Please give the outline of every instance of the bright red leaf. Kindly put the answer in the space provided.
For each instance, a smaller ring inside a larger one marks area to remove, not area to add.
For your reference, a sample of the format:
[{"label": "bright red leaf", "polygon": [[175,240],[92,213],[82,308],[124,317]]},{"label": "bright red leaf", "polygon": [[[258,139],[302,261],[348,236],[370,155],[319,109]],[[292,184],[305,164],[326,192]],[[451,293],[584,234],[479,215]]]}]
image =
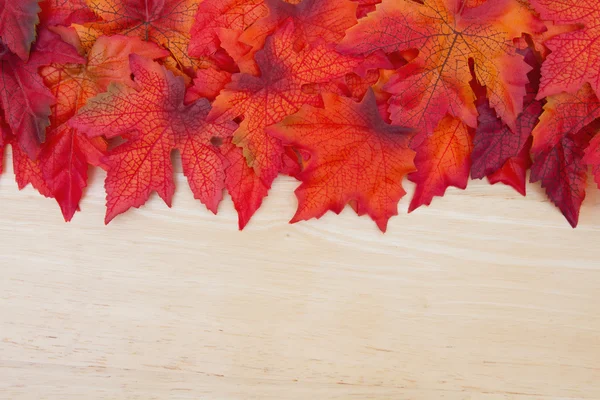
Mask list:
[{"label": "bright red leaf", "polygon": [[295,48],[300,48],[307,44],[313,44],[317,42],[333,43],[337,44],[345,35],[346,30],[357,23],[356,14],[357,5],[349,0],[303,0],[296,4],[290,4],[282,0],[265,0],[268,10],[268,14],[253,24],[241,35],[240,40],[256,48],[262,48],[268,35],[272,34],[279,26],[289,19],[293,20],[295,28],[293,32]]},{"label": "bright red leaf", "polygon": [[324,108],[305,106],[297,113],[284,119],[280,124],[270,128],[270,133],[288,144],[303,149],[311,155],[298,179],[303,182],[296,191],[299,203],[298,209],[291,222],[320,217],[329,210],[339,213],[349,202],[353,202],[358,215],[368,214],[377,224],[381,230],[385,232],[389,218],[397,214],[397,203],[405,193],[401,185],[403,177],[414,170],[414,152],[409,147],[412,131],[406,128],[387,124],[380,116],[373,92],[369,91],[360,103],[334,94],[323,94]]},{"label": "bright red leaf", "polygon": [[[493,175],[491,182],[507,182],[521,193],[525,194],[525,173],[531,163],[529,155],[529,149],[531,145],[530,137],[533,129],[536,125],[542,112],[544,101],[536,100],[540,82],[541,56],[529,47],[525,52],[525,60],[534,68],[528,73],[529,81],[526,87],[527,92],[524,98],[524,109],[517,119],[515,127],[511,128],[497,117],[496,113],[490,106],[486,96],[486,88],[475,82],[471,83],[477,96],[476,105],[478,113],[478,123],[474,139],[474,146],[472,156],[471,177],[477,179]],[[503,173],[496,174],[500,169],[504,169]]]},{"label": "bright red leaf", "polygon": [[177,77],[158,64],[137,55],[130,55],[131,69],[137,89],[123,83],[110,85],[108,91],[91,99],[70,122],[72,126],[85,132],[91,137],[103,135],[108,138],[124,135],[127,141],[110,152],[106,160],[108,171],[105,185],[107,192],[107,208],[106,223],[131,207],[138,207],[145,203],[154,190],[170,206],[174,188],[171,152],[175,149],[180,150],[184,173],[196,198],[200,200],[212,211],[216,213],[225,183],[225,162],[219,149],[223,139],[229,137],[236,128],[232,121],[207,123],[205,118],[211,108],[208,100],[202,99],[188,105],[184,104],[185,87],[183,78]]},{"label": "bright red leaf", "polygon": [[575,95],[585,82],[589,83],[596,93],[600,94],[600,42],[600,6],[596,0],[531,0],[531,3],[543,18],[558,24],[582,26],[578,30],[567,32],[549,39],[545,44],[551,51],[542,68],[542,78],[539,98],[545,97],[565,91]]}]

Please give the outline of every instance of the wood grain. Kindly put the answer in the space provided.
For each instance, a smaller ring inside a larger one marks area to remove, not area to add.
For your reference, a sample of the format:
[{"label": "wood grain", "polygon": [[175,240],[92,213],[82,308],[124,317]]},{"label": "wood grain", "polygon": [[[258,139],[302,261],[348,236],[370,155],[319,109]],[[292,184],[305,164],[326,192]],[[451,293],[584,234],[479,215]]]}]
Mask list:
[{"label": "wood grain", "polygon": [[296,204],[292,179],[278,179],[266,203],[244,232],[237,232],[235,214],[228,198],[216,217],[193,199],[179,172],[174,207],[170,210],[157,198],[104,227],[102,173],[96,173],[80,212],[69,225],[63,222],[55,202],[41,197],[29,189],[18,193],[8,166],[0,182],[0,265],[0,399],[65,400],[118,399],[303,399],[514,399],[600,399],[600,197],[594,190],[585,202],[579,227],[574,231],[535,185],[525,199],[508,188],[474,181],[467,191],[449,190],[447,196],[407,216],[408,197],[401,202],[399,216],[391,220],[387,235],[381,234],[370,220],[358,217],[350,210],[302,224],[287,225]]}]

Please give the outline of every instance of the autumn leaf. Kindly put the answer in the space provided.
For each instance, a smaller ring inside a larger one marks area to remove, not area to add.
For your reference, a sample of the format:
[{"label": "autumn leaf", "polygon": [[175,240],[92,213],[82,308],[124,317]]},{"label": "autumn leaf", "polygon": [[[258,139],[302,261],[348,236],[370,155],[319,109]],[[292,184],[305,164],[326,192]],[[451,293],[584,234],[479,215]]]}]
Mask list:
[{"label": "autumn leaf", "polygon": [[397,203],[405,193],[401,183],[404,176],[414,170],[414,153],[409,146],[412,130],[387,124],[380,116],[373,92],[369,91],[360,103],[334,94],[323,94],[324,109],[306,105],[297,113],[284,119],[280,124],[270,128],[270,134],[281,139],[287,144],[303,149],[311,155],[304,169],[297,177],[302,183],[296,191],[299,203],[297,211],[291,222],[321,217],[328,210],[338,213],[351,201],[359,215],[368,214],[384,232],[389,218],[397,214]]},{"label": "autumn leaf", "polygon": [[538,98],[542,98],[565,91],[575,95],[584,83],[589,83],[596,93],[600,94],[600,42],[600,8],[596,1],[560,0],[530,0],[533,7],[540,13],[541,17],[558,24],[571,25],[580,25],[581,29],[568,32],[551,38],[544,43],[551,51],[542,68],[542,76],[541,87]]},{"label": "autumn leaf", "polygon": [[[471,173],[472,178],[479,179],[493,175],[491,181],[508,183],[521,193],[525,194],[525,173],[531,163],[529,159],[530,138],[533,129],[536,125],[542,112],[545,101],[536,99],[540,83],[542,62],[540,54],[530,47],[524,51],[525,61],[534,68],[528,73],[529,81],[527,85],[523,111],[517,118],[516,125],[512,129],[497,117],[495,110],[491,108],[487,99],[486,88],[476,82],[472,82],[472,86],[476,95],[476,105],[478,113],[478,123],[474,139]],[[505,167],[505,173],[494,174]]]},{"label": "autumn leaf", "polygon": [[42,10],[38,4],[41,0],[21,0],[17,1],[11,0],[0,0],[0,56],[6,52],[5,46],[22,60],[28,60],[31,46],[35,39],[36,35],[36,26],[39,22],[38,13]]},{"label": "autumn leaf", "polygon": [[267,40],[264,49],[256,53],[256,61],[262,74],[258,76],[242,73],[233,75],[232,80],[215,100],[210,117],[222,121],[233,120],[239,117],[244,117],[234,135],[234,143],[243,148],[248,163],[263,180],[268,187],[280,170],[283,146],[279,140],[268,135],[264,129],[280,121],[285,117],[298,111],[303,104],[322,105],[319,85],[341,77],[359,67],[365,61],[359,57],[343,56],[327,45],[307,46],[298,52],[294,50],[294,24],[290,21]]},{"label": "autumn leaf", "polygon": [[41,5],[40,24],[44,26],[69,26],[72,24],[80,24],[93,21],[97,18],[88,6],[85,0],[43,0],[40,5]]},{"label": "autumn leaf", "polygon": [[587,165],[583,160],[584,152],[593,136],[600,128],[600,124],[597,119],[600,115],[600,102],[590,86],[586,84],[576,95],[565,93],[548,97],[539,123],[533,131],[533,142],[532,151],[534,162],[531,171],[531,182],[541,181],[550,199],[562,212],[573,227],[577,226],[580,206],[585,197],[585,191],[587,172]]},{"label": "autumn leaf", "polygon": [[262,48],[268,35],[272,34],[279,26],[289,19],[293,21],[295,28],[293,32],[295,48],[299,49],[308,44],[313,44],[318,42],[333,43],[337,44],[345,35],[346,30],[357,23],[356,14],[357,4],[347,0],[302,0],[297,5],[281,0],[265,0],[268,10],[268,14],[254,23],[240,36],[240,40],[256,48]]},{"label": "autumn leaf", "polygon": [[40,145],[45,139],[46,128],[49,124],[50,107],[56,102],[53,95],[44,84],[37,70],[42,66],[54,63],[82,63],[83,60],[72,46],[62,41],[58,35],[47,30],[41,29],[37,40],[32,49],[29,60],[25,62],[9,51],[0,56],[0,103],[4,111],[5,118],[12,131],[16,136],[17,142],[30,158],[35,159],[39,153]]},{"label": "autumn leaf", "polygon": [[13,164],[13,168],[15,175],[15,179],[20,190],[24,189],[29,184],[41,194],[46,197],[52,197],[52,193],[48,187],[44,178],[39,162],[36,160],[32,160],[20,147],[13,139],[11,141]]},{"label": "autumn leaf", "polygon": [[[87,53],[85,64],[54,64],[41,69],[41,73],[47,86],[56,98],[56,104],[52,107],[51,128],[48,134],[48,140],[43,147],[39,157],[41,167],[50,190],[60,206],[66,221],[70,220],[78,209],[84,189],[87,185],[87,173],[89,165],[100,166],[107,149],[107,142],[101,137],[89,138],[66,124],[89,99],[107,90],[109,83],[118,82],[126,85],[133,84],[130,77],[129,55],[134,53],[152,59],[166,57],[169,53],[154,44],[137,39],[123,36],[103,37],[98,39]],[[84,48],[78,42],[78,36],[74,30],[66,29],[63,33],[63,39],[76,44],[80,53],[86,53]]]},{"label": "autumn leaf", "polygon": [[429,205],[434,196],[443,196],[448,186],[454,186],[464,190],[467,186],[471,162],[472,140],[468,127],[457,118],[447,115],[439,124],[432,134],[427,136],[421,144],[416,149],[417,154],[415,160],[417,171],[409,175],[409,179],[416,183],[416,188],[409,207],[409,213],[422,205]]},{"label": "autumn leaf", "polygon": [[222,30],[229,30],[240,34],[260,18],[267,14],[267,7],[264,0],[204,0],[199,5],[191,31],[191,38],[188,49],[190,55],[198,57],[212,55],[218,50],[220,43],[218,33]]},{"label": "autumn leaf", "polygon": [[2,173],[2,161],[4,154],[5,145],[10,144],[12,148],[13,169],[19,190],[23,189],[30,184],[43,195],[47,197],[53,197],[47,186],[43,177],[38,161],[31,160],[20,148],[8,126],[4,121],[0,113],[0,173]]},{"label": "autumn leaf", "polygon": [[356,16],[357,14],[357,18],[361,18],[365,17],[368,13],[375,11],[376,7],[377,4],[381,3],[382,0],[351,0],[358,3],[357,11]]},{"label": "autumn leaf", "polygon": [[514,126],[517,115],[521,112],[527,79],[527,72],[531,69],[517,52],[513,40],[525,32],[540,29],[532,15],[516,0],[483,1],[463,3],[456,0],[424,0],[423,4],[409,0],[384,0],[374,12],[361,19],[358,25],[349,29],[339,48],[344,52],[355,54],[368,54],[379,49],[391,53],[416,48],[419,52],[417,57],[399,70],[385,88],[394,95],[390,101],[391,118],[396,123],[419,128],[423,132],[431,133],[447,113],[475,128],[477,115],[474,104],[475,97],[469,85],[471,77],[468,59],[474,59],[477,79],[487,87],[491,106],[509,126]]},{"label": "autumn leaf", "polygon": [[512,187],[519,193],[524,196],[526,195],[526,175],[532,164],[530,152],[532,140],[531,136],[522,148],[520,153],[515,156],[508,159],[501,168],[488,175],[488,180],[491,184],[502,183]]},{"label": "autumn leaf", "polygon": [[218,147],[224,138],[229,137],[236,127],[232,121],[208,123],[204,120],[210,109],[210,104],[205,98],[188,105],[184,104],[185,86],[183,78],[175,76],[157,63],[134,54],[129,57],[137,88],[120,83],[110,85],[107,92],[92,98],[70,122],[71,126],[87,133],[90,137],[103,136],[110,138],[122,135],[127,141],[109,152],[106,162],[108,169],[105,185],[107,193],[107,223],[117,215],[132,207],[138,207],[145,203],[153,190],[170,206],[174,188],[171,153],[175,148],[180,151],[184,173],[196,198],[200,200],[212,211],[216,213],[224,185],[226,164]]},{"label": "autumn leaf", "polygon": [[583,160],[584,163],[592,167],[592,172],[594,175],[594,180],[600,188],[600,135],[596,135],[591,141],[585,152]]},{"label": "autumn leaf", "polygon": [[74,30],[65,29],[62,36],[67,42],[74,43],[79,53],[85,56],[84,62],[76,64],[56,63],[41,69],[40,73],[56,99],[56,103],[52,108],[52,126],[58,127],[76,114],[77,110],[86,104],[89,99],[107,90],[110,83],[119,83],[132,86],[129,56],[135,54],[151,59],[165,58],[169,53],[152,43],[145,42],[140,39],[117,35],[110,37],[102,36],[94,44],[91,49],[87,50],[79,43],[77,34]]},{"label": "autumn leaf", "polygon": [[172,59],[165,62],[173,70],[181,70],[191,75],[193,69],[206,66],[204,60],[198,59],[189,55],[187,50],[190,39],[190,31],[198,6],[198,0],[86,0],[90,8],[102,20],[86,24],[84,29],[80,32],[84,47],[89,48],[97,38],[103,35],[112,35],[119,34],[131,37],[136,37],[146,41],[151,41],[160,45],[171,53]]},{"label": "autumn leaf", "polygon": [[242,149],[234,145],[230,139],[226,139],[221,147],[222,154],[226,159],[228,163],[226,174],[225,186],[231,197],[238,215],[238,225],[240,230],[244,228],[254,214],[260,207],[264,198],[268,193],[271,185],[266,185],[253,169],[249,167],[243,154]]},{"label": "autumn leaf", "polygon": [[231,80],[231,74],[229,72],[211,68],[207,68],[196,71],[196,76],[193,81],[193,84],[186,93],[186,102],[191,102],[201,98],[206,98],[213,101]]}]

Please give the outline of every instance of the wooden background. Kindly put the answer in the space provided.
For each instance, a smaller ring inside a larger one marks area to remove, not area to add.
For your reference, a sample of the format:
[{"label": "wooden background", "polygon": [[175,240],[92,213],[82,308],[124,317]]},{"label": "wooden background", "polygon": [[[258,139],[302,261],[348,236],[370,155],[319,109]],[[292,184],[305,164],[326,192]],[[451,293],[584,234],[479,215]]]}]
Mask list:
[{"label": "wooden background", "polygon": [[0,183],[0,398],[13,400],[168,399],[382,399],[515,399],[600,399],[600,196],[593,190],[583,206],[580,226],[574,231],[536,185],[530,185],[527,199],[508,188],[474,181],[466,192],[452,189],[432,206],[406,215],[408,196],[400,204],[401,215],[391,220],[387,235],[380,234],[370,220],[358,217],[350,210],[306,223],[287,225],[296,205],[292,179],[278,179],[267,201],[244,232],[237,232],[236,216],[227,198],[216,217],[194,200],[180,173],[176,175],[178,190],[171,210],[157,198],[104,226],[103,173],[96,173],[82,208],[70,225],[63,222],[54,200],[45,199],[28,189],[18,193],[8,161]]}]

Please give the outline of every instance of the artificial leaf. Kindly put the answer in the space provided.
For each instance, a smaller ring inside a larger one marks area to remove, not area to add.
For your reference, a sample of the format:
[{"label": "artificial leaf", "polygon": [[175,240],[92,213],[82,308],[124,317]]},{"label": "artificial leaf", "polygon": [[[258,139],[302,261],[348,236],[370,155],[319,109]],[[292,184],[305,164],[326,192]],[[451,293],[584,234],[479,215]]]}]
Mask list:
[{"label": "artificial leaf", "polygon": [[80,24],[93,21],[96,19],[95,15],[85,2],[85,0],[43,0],[41,4],[42,9],[40,16],[40,23],[45,26],[69,26],[72,24]]},{"label": "artificial leaf", "polygon": [[210,118],[216,118],[220,121],[232,120],[239,117],[244,117],[234,136],[234,143],[244,148],[244,154],[249,164],[264,181],[268,187],[280,170],[283,145],[279,140],[268,135],[265,128],[280,121],[285,117],[296,112],[303,104],[322,105],[319,85],[343,76],[359,66],[365,61],[361,58],[341,55],[327,45],[307,46],[298,52],[294,50],[294,24],[290,20],[284,27],[268,38],[264,49],[256,53],[256,60],[261,72],[260,77],[242,73],[233,75],[232,80],[215,100]]},{"label": "artificial leaf", "polygon": [[36,36],[36,30],[35,28],[39,21],[38,13],[42,10],[38,4],[40,0],[21,0],[17,1],[11,0],[0,0],[0,56],[6,52],[5,46],[23,60],[28,59],[31,46]]},{"label": "artificial leaf", "polygon": [[589,85],[584,85],[576,95],[564,93],[548,97],[539,123],[533,131],[533,143],[532,150],[534,161],[531,171],[531,182],[541,181],[551,201],[556,204],[573,227],[577,226],[580,206],[585,197],[585,191],[587,172],[587,166],[583,160],[584,152],[593,136],[600,127],[600,102]]},{"label": "artificial leaf", "polygon": [[[478,123],[474,139],[471,174],[472,178],[479,179],[493,174],[507,164],[508,160],[513,159],[507,166],[507,173],[512,171],[515,175],[501,179],[508,181],[520,192],[525,191],[525,182],[523,173],[523,166],[527,170],[529,166],[527,161],[532,130],[536,125],[543,109],[544,101],[536,99],[540,83],[541,56],[531,48],[526,48],[525,53],[525,61],[534,68],[528,74],[529,81],[526,87],[526,94],[523,101],[524,107],[516,122],[515,128],[511,129],[508,125],[498,118],[496,112],[491,107],[487,99],[486,88],[476,82],[472,82],[473,89],[477,96],[476,103],[478,114]],[[517,176],[522,177],[523,181],[517,181]],[[492,179],[498,181],[500,175]]]},{"label": "artificial leaf", "polygon": [[471,163],[472,139],[468,127],[457,118],[447,115],[439,124],[432,135],[428,135],[416,149],[415,163],[417,171],[409,175],[409,179],[417,184],[409,208],[410,212],[422,205],[429,205],[434,196],[443,196],[447,187],[452,186],[465,189],[467,185]]},{"label": "artificial leaf", "polygon": [[90,47],[100,35],[111,35],[120,34],[131,37],[137,37],[143,40],[151,41],[160,45],[171,53],[172,59],[166,62],[174,70],[178,69],[191,74],[191,70],[205,65],[203,61],[190,56],[187,50],[190,39],[190,31],[198,6],[198,0],[87,0],[89,6],[92,10],[101,20],[97,22],[92,22],[85,25],[85,29],[81,33],[85,47]]},{"label": "artificial leaf", "polygon": [[72,43],[76,43],[76,49],[85,56],[84,62],[76,64],[58,63],[42,68],[40,72],[47,87],[49,87],[56,99],[56,103],[52,108],[52,125],[58,127],[76,114],[77,110],[86,104],[87,100],[106,90],[111,82],[134,86],[130,76],[132,72],[130,68],[129,55],[136,54],[151,59],[165,58],[169,53],[152,43],[145,42],[140,39],[118,35],[110,37],[104,36],[99,38],[88,51],[77,42],[77,33],[73,30],[66,30],[63,34],[63,38]]},{"label": "artificial leaf", "polygon": [[58,35],[47,30],[43,29],[32,49],[29,60],[25,62],[9,51],[0,56],[0,104],[4,111],[5,118],[12,131],[16,135],[18,143],[31,159],[36,159],[39,152],[40,143],[44,141],[46,128],[49,124],[50,107],[55,103],[55,98],[44,84],[37,70],[42,66],[58,62],[69,63],[83,63],[83,58],[79,56],[72,46],[62,41]]},{"label": "artificial leaf", "polygon": [[12,147],[13,168],[15,175],[15,179],[20,190],[24,189],[29,184],[44,196],[47,197],[52,197],[52,193],[48,187],[45,180],[38,161],[36,160],[32,160],[20,147],[14,140],[10,141]]},{"label": "artificial leaf", "polygon": [[108,138],[125,134],[126,142],[112,150],[106,160],[108,171],[105,185],[107,192],[107,209],[106,222],[133,206],[138,207],[146,202],[152,191],[156,191],[169,207],[175,189],[172,175],[171,152],[177,148],[181,154],[183,169],[196,198],[200,199],[210,210],[216,213],[224,185],[224,172],[226,164],[218,147],[224,137],[229,137],[236,127],[232,121],[207,123],[205,118],[211,108],[208,100],[202,99],[188,105],[184,104],[185,86],[183,78],[175,76],[157,63],[134,54],[129,57],[136,88],[120,83],[110,85],[108,91],[91,99],[70,122],[71,126],[81,130],[93,137],[103,135]]},{"label": "artificial leaf", "polygon": [[270,186],[264,183],[262,179],[248,165],[241,149],[233,144],[229,138],[221,145],[222,153],[227,160],[229,165],[226,170],[226,177],[225,186],[231,197],[238,215],[238,224],[240,230],[244,228],[254,214],[260,207],[265,196],[267,196]]},{"label": "artificial leaf", "polygon": [[550,20],[558,24],[582,26],[579,30],[571,31],[551,38],[544,43],[551,51],[542,68],[542,78],[539,98],[545,97],[565,91],[574,95],[581,88],[584,83],[589,83],[596,93],[600,95],[600,45],[600,7],[595,0],[580,1],[576,0],[531,0],[531,3],[544,19]]},{"label": "artificial leaf", "polygon": [[356,16],[357,14],[357,18],[362,18],[366,16],[369,12],[375,11],[376,7],[377,4],[381,3],[381,0],[351,0],[358,3],[357,11]]},{"label": "artificial leaf", "polygon": [[519,154],[508,159],[501,168],[488,175],[488,180],[491,184],[502,183],[512,187],[519,193],[524,196],[526,195],[526,178],[527,172],[531,166],[532,162],[530,152],[532,140],[531,136]]},{"label": "artificial leaf", "polygon": [[305,150],[311,155],[298,179],[303,182],[296,191],[299,203],[293,222],[322,216],[328,209],[338,213],[350,202],[354,202],[358,215],[368,214],[382,231],[386,230],[388,219],[397,214],[397,203],[405,193],[401,185],[403,177],[414,170],[414,151],[408,146],[413,132],[407,128],[387,124],[380,116],[373,92],[369,91],[360,103],[334,94],[323,94],[324,109],[306,105],[297,113],[284,119],[281,123],[270,128],[270,133],[288,144]]},{"label": "artificial leaf", "polygon": [[356,11],[357,5],[349,0],[303,0],[296,4],[291,4],[282,0],[265,0],[268,10],[268,14],[254,23],[241,35],[240,40],[256,48],[262,48],[267,36],[273,33],[281,24],[290,19],[294,22],[293,36],[296,50],[307,44],[312,44],[318,42],[337,43],[344,37],[346,30],[356,24]]},{"label": "artificial leaf", "polygon": [[[99,37],[87,54],[85,64],[55,64],[42,68],[41,74],[57,101],[53,107],[51,116],[52,128],[48,134],[49,139],[40,153],[40,164],[49,187],[62,210],[65,220],[69,221],[78,209],[84,189],[87,185],[87,171],[90,165],[100,166],[107,149],[107,142],[101,137],[89,138],[66,124],[89,99],[107,90],[109,83],[118,82],[128,85],[133,83],[130,78],[129,55],[134,53],[151,59],[164,57],[169,54],[152,43],[144,42],[137,38],[130,38],[123,36]],[[75,30],[65,30],[63,37],[75,34],[75,38],[67,39],[71,42],[77,43]],[[82,46],[76,46],[81,53],[86,53]]]},{"label": "artificial leaf", "polygon": [[211,68],[207,68],[196,71],[196,76],[193,81],[193,84],[186,93],[186,102],[191,102],[199,98],[206,98],[213,101],[231,80],[231,73],[224,71]]},{"label": "artificial leaf", "polygon": [[471,76],[468,59],[473,59],[478,80],[487,87],[490,104],[509,126],[514,126],[517,115],[521,112],[527,79],[527,72],[531,69],[517,52],[512,40],[523,33],[539,29],[532,15],[516,0],[501,0],[470,2],[465,3],[457,0],[425,0],[421,3],[409,0],[384,0],[373,13],[360,20],[359,24],[350,29],[341,44],[342,51],[354,54],[368,54],[379,49],[391,53],[416,48],[419,52],[417,57],[399,70],[385,88],[394,95],[390,101],[391,118],[396,123],[417,127],[423,132],[432,132],[441,120],[448,113],[460,119],[472,127],[476,127],[475,97],[469,85]]},{"label": "artificial leaf", "polygon": [[267,7],[264,0],[204,0],[199,4],[194,23],[191,30],[191,39],[189,45],[189,54],[193,56],[209,56],[215,53],[220,45],[220,40],[217,33],[222,29],[226,29],[240,34],[260,18],[267,14]]},{"label": "artificial leaf", "polygon": [[592,167],[592,171],[594,175],[594,180],[600,188],[600,135],[596,135],[591,141],[585,152],[583,160],[584,163]]}]

